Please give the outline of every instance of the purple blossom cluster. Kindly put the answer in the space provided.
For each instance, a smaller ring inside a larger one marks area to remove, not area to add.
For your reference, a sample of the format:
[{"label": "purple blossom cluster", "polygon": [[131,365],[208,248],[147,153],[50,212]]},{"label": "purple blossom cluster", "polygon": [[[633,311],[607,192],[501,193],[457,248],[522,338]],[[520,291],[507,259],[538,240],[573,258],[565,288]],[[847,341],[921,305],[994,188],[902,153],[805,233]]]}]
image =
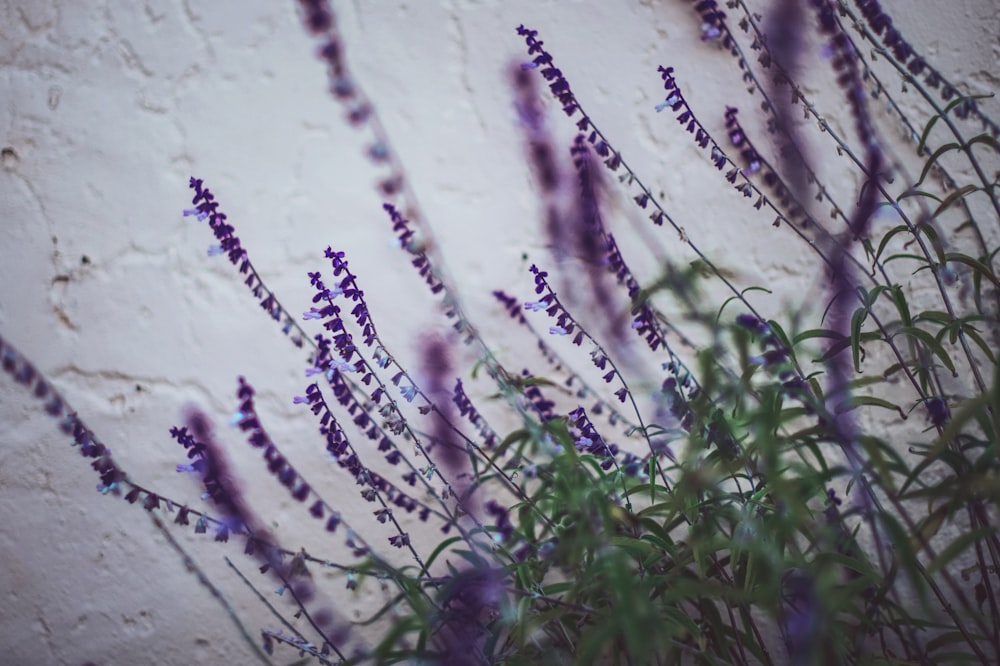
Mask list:
[{"label": "purple blossom cluster", "polygon": [[525,302],[523,306],[525,310],[533,312],[545,310],[549,317],[555,318],[556,324],[549,328],[550,335],[566,336],[573,335],[572,341],[574,345],[580,346],[586,335],[585,331],[581,328],[577,331],[578,325],[568,311],[561,304],[547,282],[548,272],[539,269],[533,263],[529,269],[534,276],[535,292],[542,296],[538,300]]},{"label": "purple blossom cluster", "polygon": [[621,403],[626,401],[628,390],[617,369],[612,363],[609,371],[610,358],[596,340],[583,329],[561,303],[547,281],[548,273],[539,269],[534,264],[529,268],[534,276],[536,294],[541,295],[541,299],[524,303],[524,309],[531,311],[544,310],[550,318],[555,318],[557,324],[549,328],[550,335],[566,336],[573,335],[572,343],[580,347],[585,339],[595,347],[590,359],[599,370],[608,370],[604,376],[604,382],[609,383],[617,377],[624,385],[614,393]]},{"label": "purple blossom cluster", "polygon": [[[428,506],[406,494],[397,486],[364,465],[358,452],[352,444],[325,400],[316,383],[307,386],[304,397],[296,401],[308,405],[313,414],[319,417],[320,425],[319,431],[327,443],[326,450],[337,462],[339,466],[347,471],[363,489],[360,495],[369,502],[382,498],[386,506],[391,505],[401,508],[408,513],[416,512],[420,520],[426,522],[434,511]],[[340,390],[334,389],[335,396],[354,418],[354,424],[372,441],[378,441],[377,449],[389,464],[394,465],[406,460],[399,449],[353,398],[346,384],[339,384]],[[417,475],[403,477],[412,485],[416,482]],[[343,381],[338,372],[334,373],[334,379]]]},{"label": "purple blossom cluster", "polygon": [[594,148],[596,153],[603,158],[606,166],[615,172],[622,164],[620,155],[612,150],[607,141],[596,128],[592,128],[589,117],[584,113],[561,70],[555,66],[552,55],[544,48],[544,42],[538,39],[538,31],[520,25],[516,31],[525,41],[531,61],[522,65],[522,69],[527,70],[537,69],[545,80],[549,82],[549,90],[560,103],[565,114],[572,117],[579,111],[583,116],[575,123],[580,132],[589,132],[587,140]]},{"label": "purple blossom cluster", "polygon": [[585,410],[581,405],[568,414],[568,423],[576,430],[575,434],[571,432],[576,450],[594,455],[600,462],[602,469],[607,470],[616,464],[616,457],[620,451],[619,447],[615,444],[608,444],[596,429],[588,417]]},{"label": "purple blossom cluster", "polygon": [[693,0],[694,8],[700,15],[702,22],[700,28],[702,41],[714,41],[719,40],[724,48],[731,49],[733,45],[733,41],[726,25],[726,15],[719,7],[715,0]]},{"label": "purple blossom cluster", "polygon": [[693,134],[699,147],[705,148],[712,142],[712,160],[717,169],[721,170],[725,165],[726,157],[691,111],[673,74],[675,68],[659,66],[658,69],[667,95],[664,101],[656,105],[657,112],[669,108],[676,116],[676,120],[689,134]]},{"label": "purple blossom cluster", "polygon": [[[65,405],[60,395],[52,389],[42,376],[37,372],[32,364],[25,359],[9,344],[4,345],[4,340],[0,337],[0,366],[6,372],[11,375],[15,382],[30,389],[34,398],[45,402],[44,411],[53,418],[59,418],[63,416]],[[72,427],[70,418],[65,418],[60,426],[65,433]]]},{"label": "purple blossom cluster", "polygon": [[496,537],[499,542],[504,543],[511,541],[514,531],[514,526],[511,520],[509,511],[493,498],[487,501],[484,507],[486,514],[495,518]]},{"label": "purple blossom cluster", "polygon": [[334,13],[326,0],[300,0],[304,25],[311,34],[318,38],[317,56],[326,65],[330,93],[344,108],[347,121],[356,128],[367,127],[372,136],[365,149],[365,155],[371,162],[388,172],[379,177],[378,192],[389,199],[407,195],[406,178],[373,105],[349,70],[344,51],[342,38],[339,32]]},{"label": "purple blossom cluster", "polygon": [[196,192],[192,200],[195,208],[184,210],[184,216],[195,216],[199,220],[207,220],[220,245],[209,249],[209,255],[226,254],[233,265],[238,267],[238,271],[246,276],[244,283],[249,289],[263,310],[269,314],[273,320],[282,322],[282,332],[289,337],[296,347],[302,347],[306,336],[290,314],[282,306],[272,291],[267,288],[251,262],[247,253],[242,247],[239,239],[235,234],[235,229],[228,221],[227,215],[219,210],[219,204],[211,190],[203,185],[203,180],[191,177],[188,186]]},{"label": "purple blossom cluster", "polygon": [[[554,66],[552,56],[544,49],[544,42],[538,39],[538,31],[526,28],[523,24],[517,28],[517,34],[524,38],[529,57],[534,56],[526,68],[533,69],[538,68],[541,74],[549,83],[549,89],[553,96],[557,98],[567,116],[573,116],[577,111],[579,107],[567,81],[560,70]],[[581,131],[587,128],[584,122],[584,127],[580,127]]]},{"label": "purple blossom cluster", "polygon": [[409,221],[391,203],[384,203],[383,208],[389,214],[392,225],[393,232],[397,234],[400,245],[410,251],[414,256],[411,262],[432,293],[436,295],[443,291],[444,285],[432,269],[431,262],[425,253],[413,245],[414,232]]},{"label": "purple blossom cluster", "polygon": [[653,352],[667,345],[658,325],[655,312],[649,302],[640,298],[641,287],[626,264],[613,236],[609,233],[606,237],[607,245],[607,262],[608,270],[614,273],[619,283],[625,286],[633,305],[631,311],[632,318],[631,327],[646,343]]},{"label": "purple blossom cluster", "polygon": [[495,448],[498,438],[497,434],[489,425],[477,409],[466,393],[461,379],[456,379],[452,397],[452,401],[458,409],[460,416],[464,417],[477,429],[484,447],[488,450]]},{"label": "purple blossom cluster", "polygon": [[[919,55],[893,24],[893,20],[884,10],[878,0],[853,0],[875,35],[881,38],[883,45],[899,64],[906,67],[907,71],[914,77],[924,76],[924,84],[928,87],[934,89],[940,88],[940,96],[946,102],[960,94],[959,90],[945,79],[938,70],[928,63],[923,56]],[[976,100],[967,96],[955,107],[953,112],[957,117],[965,119],[972,114],[979,117],[995,139],[1000,137],[1000,127],[980,112]]]},{"label": "purple blossom cluster", "polygon": [[[334,288],[328,288],[319,272],[309,272],[310,283],[315,289],[313,304],[325,303],[319,307],[314,306],[302,316],[306,319],[323,320],[323,327],[333,336],[330,340],[317,335],[317,354],[313,360],[314,366],[307,374],[325,374],[331,383],[338,398],[350,392],[350,388],[340,377],[346,373],[362,374],[361,383],[369,387],[374,380],[376,385],[369,395],[373,402],[380,404],[386,388],[375,374],[374,369],[362,356],[341,315],[341,308],[334,303],[334,299],[341,296],[354,303],[351,313],[355,322],[362,330],[363,344],[370,349],[374,347],[377,340],[377,334],[369,315],[362,291],[358,288],[355,276],[349,271],[343,252],[334,252],[327,247],[327,256],[333,264],[335,278],[340,278]],[[386,369],[392,362],[386,351],[379,346],[374,355],[380,367]],[[397,385],[402,374],[398,373],[392,382]]]},{"label": "purple blossom cluster", "polygon": [[[727,172],[727,178],[732,184],[739,173],[745,177],[762,171],[763,181],[775,197],[781,209],[773,225],[777,227],[782,219],[794,222],[802,218],[802,226],[807,226],[809,218],[807,214],[794,198],[792,193],[772,167],[759,153],[738,120],[738,109],[727,106],[725,114],[725,124],[731,144],[738,149],[746,166],[742,169],[734,168]],[[763,202],[759,199],[755,207],[759,209]],[[810,179],[815,178],[810,170],[808,175]]]},{"label": "purple blossom cluster", "polygon": [[219,210],[219,205],[214,195],[207,187],[203,187],[203,180],[192,177],[189,182],[189,187],[195,191],[192,203],[196,208],[184,211],[185,216],[194,215],[200,220],[208,219],[212,231],[218,241],[221,252],[227,254],[230,261],[233,265],[238,265],[241,273],[247,273],[249,269],[246,253],[243,249],[232,225],[227,222],[227,215]]},{"label": "purple blossom cluster", "polygon": [[773,332],[770,326],[755,315],[747,313],[742,313],[736,316],[736,324],[757,338],[762,350],[761,354],[750,357],[748,361],[778,375],[786,395],[801,401],[810,413],[814,410],[811,404],[810,391],[805,380],[793,365],[790,351]]},{"label": "purple blossom cluster", "polygon": [[[314,493],[309,485],[282,454],[262,426],[256,411],[253,388],[241,375],[237,395],[240,402],[239,409],[234,418],[235,425],[246,434],[248,443],[255,448],[263,450],[263,458],[267,463],[268,469],[289,492],[296,501],[305,502]],[[316,501],[320,506],[317,516],[315,510],[310,511],[314,516],[322,518],[322,502],[317,496]]]},{"label": "purple blossom cluster", "polygon": [[538,416],[539,420],[544,423],[558,418],[555,412],[556,403],[545,395],[537,382],[533,381],[535,379],[527,368],[522,371],[522,376],[524,384],[523,394],[527,407]]},{"label": "purple blossom cluster", "polygon": [[[873,182],[863,189],[857,208],[849,223],[854,238],[866,238],[878,195],[877,180],[882,177],[880,173],[884,160],[866,104],[867,95],[853,43],[837,22],[836,11],[828,0],[810,0],[819,17],[820,30],[830,37],[831,65],[837,76],[837,83],[845,92],[855,123],[855,131],[864,150],[864,167],[866,175]],[[843,269],[835,269],[833,280],[839,280]],[[837,284],[838,289],[844,285]]]}]

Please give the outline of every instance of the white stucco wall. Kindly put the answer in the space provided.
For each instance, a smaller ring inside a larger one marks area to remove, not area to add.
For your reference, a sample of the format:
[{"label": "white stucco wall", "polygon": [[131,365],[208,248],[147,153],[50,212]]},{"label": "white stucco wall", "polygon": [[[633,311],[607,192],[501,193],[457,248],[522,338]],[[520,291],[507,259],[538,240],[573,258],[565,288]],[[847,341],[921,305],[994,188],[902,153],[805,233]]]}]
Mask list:
[{"label": "white stucco wall", "polygon": [[[347,125],[291,2],[163,2],[0,0],[0,336],[19,347],[58,387],[134,477],[172,497],[198,503],[195,483],[172,470],[183,454],[167,435],[186,403],[197,402],[222,421],[235,409],[236,376],[244,373],[256,386],[273,435],[295,453],[297,465],[321,477],[326,464],[313,422],[290,402],[303,389],[303,360],[248,296],[228,262],[205,254],[213,240],[206,226],[180,216],[188,202],[187,177],[198,175],[215,191],[258,268],[294,313],[309,306],[307,271],[326,266],[321,251],[329,243],[347,251],[385,336],[400,358],[413,360],[416,334],[444,324],[397,249],[374,187],[378,171],[361,155],[366,137]],[[652,109],[662,96],[656,65],[674,65],[690,101],[723,140],[721,111],[726,103],[751,108],[730,57],[699,41],[697,21],[687,2],[430,0],[415,2],[335,2],[351,66],[380,113],[470,310],[504,358],[516,366],[517,353],[487,293],[498,286],[526,295],[531,287],[520,253],[543,260],[539,208],[512,111],[505,67],[524,55],[514,28],[522,22],[538,30],[593,118],[655,191],[664,190],[671,210],[707,255],[738,268],[748,284],[769,280],[779,293],[762,306],[771,313],[813,280],[813,265],[792,241],[726,189],[675,122]],[[0,393],[0,662],[15,664],[243,663],[253,659],[232,625],[155,532],[140,508],[95,493],[97,478],[30,398],[3,376]],[[993,0],[887,2],[904,34],[947,75],[979,92],[995,91],[1000,20]],[[309,521],[270,480],[236,434],[220,426],[256,503],[296,547],[292,523]],[[223,547],[189,533],[178,534],[236,603],[247,608],[251,631],[268,621],[220,559],[227,554],[248,573],[255,569],[235,542]],[[331,469],[328,493],[366,524],[369,506]],[[549,120],[560,136],[571,137],[573,126],[555,112]],[[637,212],[623,204],[619,228],[624,233]],[[836,109],[837,89],[813,91]],[[673,232],[663,235],[669,253],[678,247]],[[373,523],[372,541],[386,537]]]}]

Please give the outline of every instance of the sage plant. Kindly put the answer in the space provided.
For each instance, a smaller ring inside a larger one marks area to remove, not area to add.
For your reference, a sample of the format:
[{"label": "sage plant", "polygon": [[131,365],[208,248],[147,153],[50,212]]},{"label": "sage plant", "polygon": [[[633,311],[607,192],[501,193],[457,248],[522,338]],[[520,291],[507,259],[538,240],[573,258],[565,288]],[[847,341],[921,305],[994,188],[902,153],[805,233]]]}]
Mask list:
[{"label": "sage plant", "polygon": [[[314,548],[286,542],[230,464],[234,455],[202,409],[189,408],[168,435],[178,443],[176,470],[201,484],[202,497],[175,497],[132,476],[64,396],[5,337],[0,340],[2,368],[92,467],[98,492],[88,503],[123,499],[144,512],[265,663],[302,657],[320,663],[551,664],[663,664],[995,663],[1000,657],[1000,522],[998,493],[1000,286],[994,266],[1000,241],[1000,198],[996,192],[1000,128],[964,83],[948,81],[875,0],[778,0],[760,14],[743,0],[683,2],[706,54],[731,56],[737,94],[722,108],[700,108],[691,88],[716,85],[666,61],[648,73],[661,135],[696,148],[720,192],[736,191],[760,234],[790,235],[817,274],[798,302],[775,316],[765,286],[749,284],[705,250],[697,212],[676,206],[618,150],[603,118],[588,112],[595,83],[585,73],[564,71],[538,29],[510,26],[522,55],[507,67],[512,107],[539,202],[541,243],[525,263],[526,282],[470,295],[449,277],[441,250],[377,110],[350,68],[334,9],[324,0],[299,0],[300,17],[328,74],[331,96],[367,140],[365,158],[383,170],[376,186],[386,201],[371,217],[390,231],[413,268],[412,285],[435,298],[443,328],[412,336],[413,350],[400,350],[386,335],[364,289],[372,267],[329,242],[302,273],[309,309],[293,312],[267,284],[224,207],[224,190],[193,174],[184,213],[215,237],[210,253],[229,263],[261,310],[261,326],[274,325],[302,354],[302,390],[288,398],[332,463],[325,471],[297,464],[292,448],[272,437],[251,381],[240,375],[232,398],[234,426],[303,522],[322,537]],[[249,629],[220,586],[199,569],[176,534],[189,531],[228,546],[232,569],[274,619]],[[464,304],[469,297],[494,304],[506,328],[480,326]],[[373,612],[359,620],[344,613],[343,601],[367,590],[382,595]],[[822,110],[811,96],[824,81],[838,90],[843,105]],[[346,493],[370,506],[368,525],[343,507]],[[562,122],[576,133],[564,146],[553,129]],[[517,356],[499,353],[500,340],[517,340]]]}]

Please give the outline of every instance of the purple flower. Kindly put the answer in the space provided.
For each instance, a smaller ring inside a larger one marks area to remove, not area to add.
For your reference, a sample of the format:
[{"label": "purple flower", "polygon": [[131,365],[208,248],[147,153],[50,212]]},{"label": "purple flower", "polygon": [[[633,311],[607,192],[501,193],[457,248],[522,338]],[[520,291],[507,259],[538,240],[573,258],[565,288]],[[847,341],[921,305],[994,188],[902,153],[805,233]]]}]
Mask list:
[{"label": "purple flower", "polygon": [[403,533],[398,535],[393,536],[388,539],[390,544],[397,548],[402,548],[409,545],[410,541],[408,533]]},{"label": "purple flower", "polygon": [[950,419],[950,413],[946,402],[940,397],[935,396],[927,400],[925,404],[932,423],[936,427],[941,427]]},{"label": "purple flower", "polygon": [[335,532],[341,521],[341,517],[339,512],[332,512],[327,521],[326,528],[327,532]]}]

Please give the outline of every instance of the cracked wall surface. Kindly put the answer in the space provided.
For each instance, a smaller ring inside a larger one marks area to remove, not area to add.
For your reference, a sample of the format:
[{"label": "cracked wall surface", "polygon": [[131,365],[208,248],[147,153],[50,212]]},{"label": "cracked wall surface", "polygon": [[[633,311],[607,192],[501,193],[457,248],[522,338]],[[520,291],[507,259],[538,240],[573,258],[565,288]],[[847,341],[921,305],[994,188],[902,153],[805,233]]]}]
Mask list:
[{"label": "cracked wall surface", "polygon": [[[235,408],[236,377],[244,374],[260,390],[260,407],[276,440],[288,442],[300,467],[328,473],[328,490],[378,541],[385,537],[363,502],[326,459],[313,422],[290,399],[303,389],[304,356],[267,320],[224,258],[207,256],[213,240],[206,226],[180,214],[189,204],[188,177],[199,176],[214,190],[258,268],[292,313],[309,309],[311,294],[306,273],[324,266],[322,251],[328,244],[347,251],[387,342],[402,361],[414,364],[421,334],[447,326],[397,247],[375,186],[381,172],[364,156],[366,136],[352,129],[327,89],[327,77],[291,2],[0,0],[0,332],[50,378],[135,479],[196,505],[199,487],[173,470],[184,454],[167,434],[187,404],[199,404],[215,418],[253,502],[287,544],[327,547],[300,510],[272,480],[226,421]],[[591,116],[667,202],[704,251],[753,284],[766,281],[776,293],[763,307],[774,314],[816,280],[814,262],[723,184],[672,118],[653,109],[663,96],[657,65],[673,65],[689,98],[723,140],[721,111],[727,103],[753,110],[728,54],[700,41],[696,15],[681,1],[425,0],[335,3],[354,75],[373,99],[472,317],[513,366],[520,352],[505,341],[506,323],[486,294],[498,287],[529,295],[531,283],[522,254],[546,260],[541,208],[512,108],[507,66],[525,58],[514,28],[522,22],[539,30]],[[137,507],[95,492],[96,476],[34,403],[6,378],[0,384],[0,638],[5,664],[245,663],[256,658],[234,626]],[[944,73],[978,93],[997,91],[999,11],[991,0],[885,2],[903,31]],[[222,559],[224,554],[248,574],[256,568],[235,542],[223,547],[200,535],[177,534],[232,601],[253,633],[273,623]],[[376,586],[343,601],[347,616],[384,600]],[[548,102],[551,129],[567,146],[575,128]],[[646,220],[624,199],[615,203],[626,231]],[[808,90],[829,107],[843,107],[836,86]],[[849,193],[856,183],[842,179],[833,185]]]}]

